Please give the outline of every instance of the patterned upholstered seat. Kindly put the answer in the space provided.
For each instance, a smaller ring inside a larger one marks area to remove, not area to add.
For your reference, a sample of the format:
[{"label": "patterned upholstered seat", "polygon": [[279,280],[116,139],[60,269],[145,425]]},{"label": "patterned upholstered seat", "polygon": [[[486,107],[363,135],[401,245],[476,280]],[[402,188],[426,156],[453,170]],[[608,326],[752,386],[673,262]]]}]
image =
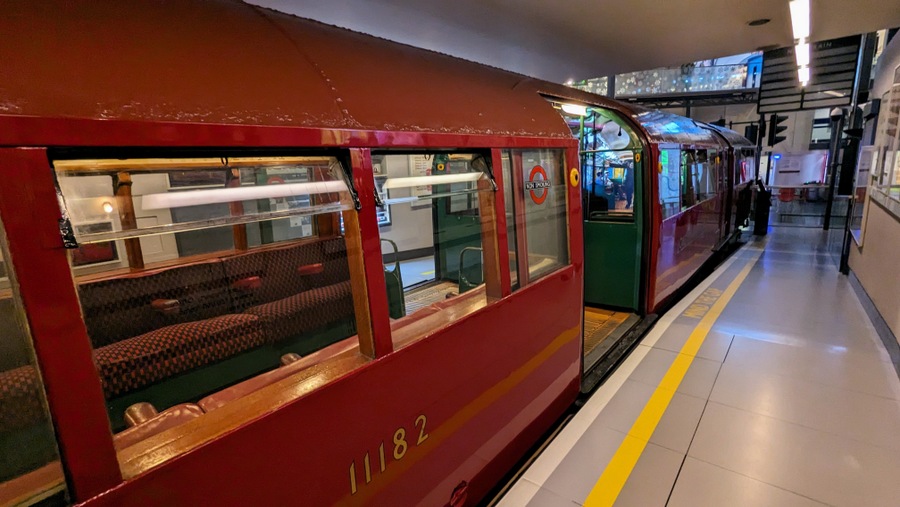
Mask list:
[{"label": "patterned upholstered seat", "polygon": [[[227,282],[221,261],[214,260],[88,282],[79,285],[78,291],[88,333],[95,348],[107,345],[171,325],[192,322],[231,313],[240,313],[234,311]],[[158,302],[171,302],[178,306],[165,311],[153,305]]]},{"label": "patterned upholstered seat", "polygon": [[[342,237],[302,243],[274,249],[249,253],[223,259],[224,268],[231,284],[235,305],[243,311],[259,317],[271,341],[277,342],[319,329],[333,323],[353,318],[353,305],[345,242]],[[259,283],[247,283],[256,279]]]},{"label": "patterned upholstered seat", "polygon": [[319,329],[352,316],[353,303],[351,285],[349,280],[343,282],[309,290],[272,302],[248,308],[246,313],[258,316],[267,334],[272,341],[278,341]]},{"label": "patterned upholstered seat", "polygon": [[42,420],[44,416],[40,382],[37,372],[32,366],[28,365],[5,371],[0,372],[0,432],[12,431],[28,427]]},{"label": "patterned upholstered seat", "polygon": [[150,385],[154,383],[228,358],[266,343],[267,339],[256,316],[245,314],[238,315],[234,314],[192,322],[172,325],[114,343],[95,350],[95,358],[107,398],[112,398]]}]

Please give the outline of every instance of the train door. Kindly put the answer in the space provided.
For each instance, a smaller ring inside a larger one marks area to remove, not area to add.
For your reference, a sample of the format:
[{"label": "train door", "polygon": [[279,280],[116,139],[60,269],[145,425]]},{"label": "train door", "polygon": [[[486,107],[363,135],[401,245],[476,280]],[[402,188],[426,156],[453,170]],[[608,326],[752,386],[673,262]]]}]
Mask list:
[{"label": "train door", "polygon": [[611,110],[595,107],[588,107],[577,110],[560,106],[560,111],[580,141],[581,172],[585,260],[584,298],[585,305],[585,372],[599,363],[640,319],[641,307],[641,280],[643,224],[646,203],[643,198],[644,146],[639,136],[619,114]]}]

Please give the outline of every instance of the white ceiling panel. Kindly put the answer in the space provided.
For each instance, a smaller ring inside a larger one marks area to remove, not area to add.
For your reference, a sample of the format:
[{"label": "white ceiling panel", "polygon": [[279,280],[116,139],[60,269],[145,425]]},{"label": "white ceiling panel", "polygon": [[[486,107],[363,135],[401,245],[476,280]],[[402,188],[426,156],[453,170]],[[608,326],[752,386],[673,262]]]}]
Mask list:
[{"label": "white ceiling panel", "polygon": [[[788,0],[328,0],[250,0],[250,3],[505,69],[557,82],[672,65],[752,51],[764,46],[784,46],[792,43]],[[811,0],[812,37],[814,41],[900,26],[900,0]],[[762,26],[750,27],[748,21],[766,17],[772,21]]]}]

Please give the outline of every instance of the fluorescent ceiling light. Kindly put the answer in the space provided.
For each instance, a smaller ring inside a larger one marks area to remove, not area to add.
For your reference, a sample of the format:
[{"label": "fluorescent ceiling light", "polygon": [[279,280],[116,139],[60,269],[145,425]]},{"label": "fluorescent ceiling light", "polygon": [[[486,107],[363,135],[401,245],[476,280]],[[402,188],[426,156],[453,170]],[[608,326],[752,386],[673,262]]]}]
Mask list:
[{"label": "fluorescent ceiling light", "polygon": [[798,76],[801,86],[806,86],[810,79],[810,72],[809,67],[800,67],[798,70]]},{"label": "fluorescent ceiling light", "polygon": [[795,49],[795,53],[797,65],[799,67],[809,66],[810,62],[810,45],[804,42],[796,45]]},{"label": "fluorescent ceiling light", "polygon": [[802,41],[806,39],[810,36],[810,9],[809,0],[791,0],[789,4],[790,9],[793,32],[794,39]]},{"label": "fluorescent ceiling light", "polygon": [[294,183],[196,190],[170,192],[144,195],[142,199],[141,207],[145,210],[166,209],[214,203],[226,203],[258,199],[290,197],[304,195],[342,192],[348,190],[346,184],[340,180],[335,181]]},{"label": "fluorescent ceiling light", "polygon": [[587,116],[587,107],[582,105],[567,103],[561,104],[561,108],[564,112],[572,115],[581,116]]},{"label": "fluorescent ceiling light", "polygon": [[469,172],[471,173],[447,174],[440,174],[436,175],[394,178],[388,178],[382,188],[386,189],[408,188],[420,186],[466,182],[472,182],[477,180],[484,174],[480,172]]}]

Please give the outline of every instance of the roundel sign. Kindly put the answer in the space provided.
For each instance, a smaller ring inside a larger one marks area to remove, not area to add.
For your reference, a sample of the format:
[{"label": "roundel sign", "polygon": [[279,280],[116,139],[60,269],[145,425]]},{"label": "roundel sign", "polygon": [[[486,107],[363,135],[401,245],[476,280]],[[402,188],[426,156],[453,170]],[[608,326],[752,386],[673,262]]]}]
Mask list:
[{"label": "roundel sign", "polygon": [[531,170],[528,181],[525,182],[525,190],[529,192],[530,196],[534,203],[540,205],[545,201],[548,195],[551,184],[546,172],[542,166],[538,165]]}]

